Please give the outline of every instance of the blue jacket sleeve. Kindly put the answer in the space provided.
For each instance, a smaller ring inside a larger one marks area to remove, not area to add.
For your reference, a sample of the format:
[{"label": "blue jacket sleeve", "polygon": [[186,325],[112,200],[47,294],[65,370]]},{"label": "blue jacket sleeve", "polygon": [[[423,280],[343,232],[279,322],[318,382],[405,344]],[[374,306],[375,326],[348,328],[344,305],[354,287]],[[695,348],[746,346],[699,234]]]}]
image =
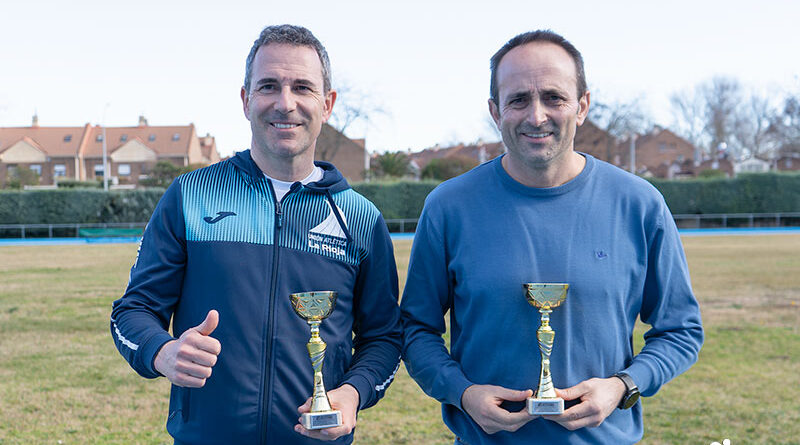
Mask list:
[{"label": "blue jacket sleeve", "polygon": [[432,219],[431,214],[437,212],[426,203],[415,235],[401,307],[404,332],[403,356],[409,373],[426,393],[441,402],[461,408],[461,397],[466,388],[473,384],[464,374],[458,362],[453,359],[446,347],[442,335],[446,332],[445,315],[452,305],[452,282],[448,271],[446,242]]},{"label": "blue jacket sleeve", "polygon": [[644,396],[650,396],[656,393],[662,385],[686,370],[696,361],[704,339],[699,307],[692,290],[687,263],[677,229],[666,205],[662,203],[661,213],[649,244],[646,277],[640,315],[643,322],[652,327],[644,335],[645,345],[625,371],[631,376]]},{"label": "blue jacket sleeve", "polygon": [[185,228],[181,206],[180,186],[177,179],[167,190],[159,202],[145,230],[135,262],[131,269],[128,286],[123,296],[113,303],[110,327],[112,336],[117,348],[134,370],[144,377],[153,378],[160,376],[153,366],[155,356],[164,344],[174,338],[166,331],[181,292],[186,256]]},{"label": "blue jacket sleeve", "polygon": [[356,388],[360,396],[360,410],[376,404],[392,381],[399,366],[402,341],[402,329],[398,304],[398,278],[392,243],[384,220],[379,216],[375,224],[370,252],[360,265],[354,295],[354,355],[349,369],[344,377],[344,383],[350,384]]}]

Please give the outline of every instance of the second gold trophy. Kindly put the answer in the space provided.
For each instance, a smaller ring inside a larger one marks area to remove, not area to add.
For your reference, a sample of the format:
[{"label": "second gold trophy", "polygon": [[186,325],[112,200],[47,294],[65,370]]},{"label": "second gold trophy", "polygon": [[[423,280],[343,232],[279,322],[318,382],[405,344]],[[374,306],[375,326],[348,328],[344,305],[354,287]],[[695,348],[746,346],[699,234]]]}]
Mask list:
[{"label": "second gold trophy", "polygon": [[556,415],[564,412],[564,400],[556,395],[550,371],[550,357],[554,344],[555,332],[550,325],[549,315],[553,309],[559,306],[565,301],[569,285],[564,283],[527,283],[523,285],[526,290],[527,301],[533,306],[539,309],[541,316],[540,326],[537,331],[537,337],[541,358],[539,385],[534,397],[527,399],[527,410],[530,415]]}]

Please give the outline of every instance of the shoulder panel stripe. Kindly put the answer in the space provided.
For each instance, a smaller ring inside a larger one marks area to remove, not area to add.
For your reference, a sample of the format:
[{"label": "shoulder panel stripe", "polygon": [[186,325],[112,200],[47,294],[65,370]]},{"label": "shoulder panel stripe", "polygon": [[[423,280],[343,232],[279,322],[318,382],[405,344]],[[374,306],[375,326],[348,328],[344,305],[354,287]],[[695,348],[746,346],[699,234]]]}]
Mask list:
[{"label": "shoulder panel stripe", "polygon": [[[186,229],[186,239],[190,241],[220,241],[243,242],[258,244],[273,244],[274,207],[266,181],[250,181],[229,162],[224,162],[191,172],[178,178],[182,187],[184,216]],[[232,214],[223,217],[223,212]]]}]

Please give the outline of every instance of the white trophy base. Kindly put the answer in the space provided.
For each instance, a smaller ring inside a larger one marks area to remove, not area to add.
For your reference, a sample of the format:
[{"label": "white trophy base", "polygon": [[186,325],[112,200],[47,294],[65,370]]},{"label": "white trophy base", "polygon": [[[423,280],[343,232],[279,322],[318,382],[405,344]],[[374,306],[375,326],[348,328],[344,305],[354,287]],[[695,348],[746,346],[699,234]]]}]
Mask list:
[{"label": "white trophy base", "polygon": [[527,410],[530,415],[556,415],[564,413],[564,400],[560,398],[527,398]]},{"label": "white trophy base", "polygon": [[301,424],[308,430],[314,430],[334,427],[342,425],[342,420],[341,411],[336,410],[332,411],[305,413],[301,415]]}]

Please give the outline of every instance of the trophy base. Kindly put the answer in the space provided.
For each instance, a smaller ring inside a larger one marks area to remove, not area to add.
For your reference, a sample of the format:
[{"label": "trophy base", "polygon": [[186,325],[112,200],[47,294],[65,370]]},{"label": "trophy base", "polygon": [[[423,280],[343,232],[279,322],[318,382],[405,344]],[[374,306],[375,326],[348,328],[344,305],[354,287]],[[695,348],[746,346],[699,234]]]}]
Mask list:
[{"label": "trophy base", "polygon": [[527,410],[530,415],[556,415],[564,413],[564,400],[560,398],[527,398]]},{"label": "trophy base", "polygon": [[301,423],[307,430],[314,430],[334,427],[342,425],[342,419],[341,412],[337,410],[332,411],[314,412],[301,414]]}]

